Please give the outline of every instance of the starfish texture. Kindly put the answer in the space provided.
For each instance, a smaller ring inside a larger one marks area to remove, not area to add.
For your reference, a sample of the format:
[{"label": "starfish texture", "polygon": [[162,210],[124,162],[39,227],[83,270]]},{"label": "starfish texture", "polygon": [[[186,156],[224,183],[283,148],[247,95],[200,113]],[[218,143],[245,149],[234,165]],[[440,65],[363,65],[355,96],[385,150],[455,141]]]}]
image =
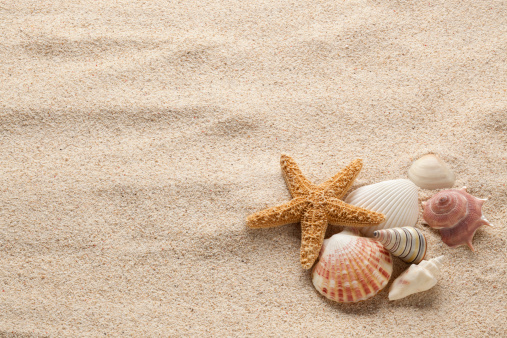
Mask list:
[{"label": "starfish texture", "polygon": [[334,176],[321,184],[316,186],[305,178],[294,160],[284,153],[281,157],[281,168],[287,185],[293,199],[287,203],[260,211],[247,217],[247,224],[253,228],[261,228],[274,227],[291,223],[301,222],[302,240],[300,254],[300,260],[303,268],[308,269],[312,266],[319,254],[328,224],[358,227],[377,225],[384,221],[384,215],[362,208],[347,204],[341,200],[359,173],[362,167],[362,160],[356,159]]}]

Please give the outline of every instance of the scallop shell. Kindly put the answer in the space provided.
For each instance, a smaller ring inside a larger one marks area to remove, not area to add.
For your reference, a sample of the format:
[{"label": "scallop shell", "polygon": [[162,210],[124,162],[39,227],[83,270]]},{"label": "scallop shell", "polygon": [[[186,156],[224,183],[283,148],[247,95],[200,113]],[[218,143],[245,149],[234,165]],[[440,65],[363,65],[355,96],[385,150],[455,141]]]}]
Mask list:
[{"label": "scallop shell", "polygon": [[374,232],[374,239],[378,240],[390,253],[408,263],[417,264],[423,260],[425,256],[427,247],[425,238],[421,231],[413,227],[405,227],[401,228],[378,230]]},{"label": "scallop shell", "polygon": [[427,154],[415,161],[409,169],[408,174],[409,179],[421,188],[433,190],[433,189],[450,188],[454,185],[455,179],[455,175],[440,158],[433,154]]},{"label": "scallop shell", "polygon": [[418,188],[414,183],[407,179],[396,179],[365,186],[359,188],[351,192],[344,201],[349,204],[364,208],[381,213],[385,215],[385,221],[377,226],[369,227],[363,227],[360,231],[365,235],[371,237],[376,230],[415,225],[417,221],[419,213],[418,198]]},{"label": "scallop shell", "polygon": [[389,300],[395,300],[400,299],[412,294],[428,290],[435,285],[440,274],[440,270],[444,256],[440,256],[429,260],[425,260],[417,265],[412,265],[393,281],[389,291]]},{"label": "scallop shell", "polygon": [[351,303],[371,298],[387,285],[393,270],[393,263],[390,253],[377,241],[359,236],[351,230],[346,230],[325,240],[320,253],[319,260],[312,272],[312,282],[319,293],[332,300],[343,303]]},{"label": "scallop shell", "polygon": [[423,202],[423,217],[429,226],[440,230],[442,241],[451,247],[467,244],[473,252],[472,240],[475,233],[478,228],[483,225],[491,225],[482,215],[481,209],[485,199],[479,199],[471,195],[466,192],[466,186],[461,189],[456,189],[444,190],[436,194],[426,202]]}]

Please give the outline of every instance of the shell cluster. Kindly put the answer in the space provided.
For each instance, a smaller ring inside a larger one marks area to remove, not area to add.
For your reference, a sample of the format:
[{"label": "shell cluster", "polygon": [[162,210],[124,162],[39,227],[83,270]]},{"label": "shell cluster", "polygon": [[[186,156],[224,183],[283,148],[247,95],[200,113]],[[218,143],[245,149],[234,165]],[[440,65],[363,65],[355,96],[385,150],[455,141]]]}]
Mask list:
[{"label": "shell cluster", "polygon": [[428,154],[415,161],[409,169],[408,174],[409,179],[415,183],[418,186],[425,189],[434,189],[449,188],[453,187],[455,180],[455,175],[439,157],[433,154]]},{"label": "shell cluster", "polygon": [[350,303],[368,299],[374,296],[388,284],[393,268],[393,263],[390,253],[377,241],[359,236],[351,230],[346,230],[325,240],[320,253],[319,260],[312,272],[312,281],[318,292],[329,299],[342,303]]},{"label": "shell cluster", "polygon": [[417,264],[423,260],[425,256],[427,247],[425,238],[421,231],[413,227],[402,227],[404,228],[399,228],[380,230],[374,231],[374,238],[380,242],[392,255],[398,257],[408,263]]},{"label": "shell cluster", "polygon": [[405,179],[396,179],[365,186],[359,188],[351,192],[344,201],[349,204],[364,208],[384,214],[386,220],[377,226],[361,228],[361,233],[372,238],[374,231],[378,230],[408,226],[414,226],[417,221],[419,213],[418,196],[418,190],[416,185],[409,180]]},{"label": "shell cluster", "polygon": [[419,212],[418,199],[418,187],[408,179],[397,179],[361,187],[350,193],[344,201],[350,204],[385,214],[385,221],[378,226],[361,228],[363,234],[375,238],[359,237],[356,229],[348,229],[325,240],[320,253],[318,261],[312,271],[312,280],[315,287],[321,294],[332,300],[343,303],[357,302],[371,298],[386,286],[390,278],[393,268],[392,254],[409,263],[420,263],[424,258],[427,246],[425,236],[417,229],[412,227],[417,221]]},{"label": "shell cluster", "polygon": [[[348,229],[325,240],[317,262],[312,271],[312,282],[319,293],[332,300],[343,303],[359,302],[374,296],[387,285],[393,270],[392,255],[412,265],[392,283],[389,293],[389,300],[400,299],[415,293],[425,291],[433,287],[437,282],[442,264],[443,256],[424,261],[427,249],[426,238],[420,230],[413,227],[417,221],[419,213],[418,186],[427,189],[437,189],[453,187],[455,180],[455,175],[437,155],[428,154],[415,161],[408,171],[409,180],[403,179],[386,181],[361,187],[351,192],[344,201],[349,204],[384,214],[386,220],[378,226],[361,228],[362,234],[373,238],[358,236],[357,230]],[[473,197],[463,189],[442,190],[423,203],[423,217],[429,226],[440,230],[443,242],[452,247],[465,244],[473,250],[472,239],[477,229],[483,225],[491,225],[482,215],[482,206],[485,200]]]},{"label": "shell cluster", "polygon": [[482,206],[485,200],[474,197],[466,192],[466,187],[459,189],[453,189],[441,191],[432,197],[426,202],[423,202],[423,218],[429,226],[440,230],[442,241],[451,247],[467,244],[472,251],[474,251],[472,240],[475,233],[478,228],[483,225],[491,225],[482,215]]}]

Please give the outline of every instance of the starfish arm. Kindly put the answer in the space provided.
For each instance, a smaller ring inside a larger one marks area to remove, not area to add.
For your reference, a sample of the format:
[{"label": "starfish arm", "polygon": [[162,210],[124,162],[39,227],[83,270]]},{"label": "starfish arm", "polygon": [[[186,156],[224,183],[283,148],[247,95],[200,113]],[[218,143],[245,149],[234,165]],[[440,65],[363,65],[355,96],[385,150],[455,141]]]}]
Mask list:
[{"label": "starfish arm", "polygon": [[336,198],[327,198],[324,205],[327,213],[327,219],[330,224],[356,227],[373,226],[377,225],[383,222],[385,218],[383,214],[375,212],[348,204]]},{"label": "starfish arm", "polygon": [[304,269],[310,269],[318,257],[324,238],[328,224],[326,214],[322,209],[313,208],[307,210],[303,216],[301,222],[302,239],[300,253],[300,260]]},{"label": "starfish arm", "polygon": [[304,177],[296,162],[289,156],[282,153],[280,161],[283,174],[285,181],[292,196],[296,197],[307,194],[309,191],[315,187],[313,184]]},{"label": "starfish arm", "polygon": [[322,188],[325,192],[325,197],[330,197],[341,198],[347,191],[353,183],[355,179],[358,175],[362,167],[362,159],[356,159],[338,173],[331,178],[319,185],[319,188]]},{"label": "starfish arm", "polygon": [[281,205],[266,209],[253,214],[247,217],[247,224],[253,228],[263,228],[274,227],[286,224],[299,222],[303,214],[305,208],[308,206],[309,202],[302,198],[295,198],[290,201]]}]

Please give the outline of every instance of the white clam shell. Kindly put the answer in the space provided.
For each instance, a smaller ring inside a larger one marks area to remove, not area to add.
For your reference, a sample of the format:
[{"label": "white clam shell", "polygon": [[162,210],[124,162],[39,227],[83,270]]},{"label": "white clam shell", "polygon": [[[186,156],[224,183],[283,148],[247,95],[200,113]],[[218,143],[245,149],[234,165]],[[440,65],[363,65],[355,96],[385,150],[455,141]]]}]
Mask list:
[{"label": "white clam shell", "polygon": [[449,188],[453,187],[455,180],[455,175],[439,157],[433,154],[427,154],[416,160],[408,170],[408,178],[418,186],[422,188],[431,190],[436,189]]},{"label": "white clam shell", "polygon": [[414,226],[417,221],[419,213],[418,196],[418,188],[414,183],[407,179],[398,179],[396,180],[391,180],[361,187],[351,192],[344,201],[349,204],[364,208],[384,214],[386,220],[377,226],[369,227],[363,227],[360,231],[367,236],[372,237],[374,231],[384,229],[409,226]]},{"label": "white clam shell", "polygon": [[393,282],[389,291],[389,300],[395,300],[403,298],[412,294],[428,290],[435,285],[440,274],[440,270],[444,256],[440,256],[429,260],[425,260],[417,265],[412,265],[397,278]]},{"label": "white clam shell", "polygon": [[343,303],[350,303],[365,300],[374,296],[387,285],[393,270],[393,264],[391,254],[378,242],[371,239],[357,236],[352,230],[346,230],[324,241],[318,262],[312,270],[312,281],[316,289],[324,296],[332,300]]}]

